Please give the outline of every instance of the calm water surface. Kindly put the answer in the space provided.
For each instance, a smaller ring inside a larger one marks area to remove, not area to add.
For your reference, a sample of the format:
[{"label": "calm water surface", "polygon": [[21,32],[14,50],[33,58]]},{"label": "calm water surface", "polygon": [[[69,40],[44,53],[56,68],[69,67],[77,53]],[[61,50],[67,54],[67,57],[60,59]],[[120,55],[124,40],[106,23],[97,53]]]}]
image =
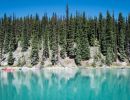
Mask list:
[{"label": "calm water surface", "polygon": [[24,72],[20,71],[11,73],[7,73],[2,71],[0,71],[0,100],[130,100],[130,69],[81,69],[77,71],[69,70],[61,70],[63,71],[57,70],[56,72],[52,71],[44,71],[46,70],[38,71],[26,71]]}]

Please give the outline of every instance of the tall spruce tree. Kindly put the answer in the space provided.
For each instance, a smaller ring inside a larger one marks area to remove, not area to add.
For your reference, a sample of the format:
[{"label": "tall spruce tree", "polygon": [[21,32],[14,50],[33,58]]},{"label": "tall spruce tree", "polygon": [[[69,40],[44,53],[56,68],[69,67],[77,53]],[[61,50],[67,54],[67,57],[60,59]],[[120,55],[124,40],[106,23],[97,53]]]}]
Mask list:
[{"label": "tall spruce tree", "polygon": [[80,63],[82,59],[81,56],[82,52],[81,54],[81,39],[80,35],[82,31],[81,28],[81,27],[77,27],[80,28],[79,30],[78,28],[77,33],[76,44],[76,48],[74,49],[75,55],[75,61],[76,65],[80,65],[82,63]]},{"label": "tall spruce tree", "polygon": [[0,67],[1,65],[1,64],[3,56],[3,47],[4,37],[3,30],[2,19],[0,19]]},{"label": "tall spruce tree", "polygon": [[105,19],[103,17],[102,13],[99,13],[98,26],[98,36],[97,34],[98,38],[98,41],[99,39],[101,53],[105,56],[107,53],[106,39],[106,34],[105,29],[106,31],[105,23]]},{"label": "tall spruce tree", "polygon": [[88,36],[86,24],[86,20],[85,13],[83,13],[82,21],[83,22],[79,25],[82,26],[77,28],[81,30],[79,34],[81,34],[80,37],[81,39],[80,44],[81,46],[80,48],[81,52],[80,50],[81,54],[80,52],[82,60],[89,60],[90,56],[90,51],[88,39]]},{"label": "tall spruce tree", "polygon": [[118,38],[118,47],[119,55],[119,59],[120,61],[124,61],[125,59],[125,47],[124,49],[125,43],[125,28],[124,23],[125,25],[124,20],[122,13],[119,14],[118,23],[118,35],[119,33]]},{"label": "tall spruce tree", "polygon": [[66,56],[66,34],[65,30],[66,32],[65,27],[65,23],[63,21],[60,26],[59,35],[60,39],[60,43],[59,41],[61,48],[60,55],[63,60]]},{"label": "tall spruce tree", "polygon": [[98,26],[97,38],[101,44],[102,33],[103,31],[103,17],[102,13],[99,13]]},{"label": "tall spruce tree", "polygon": [[67,48],[66,52],[67,50],[67,56],[71,58],[74,58],[74,47],[73,49],[74,43],[74,21],[71,14],[71,17],[69,17],[69,8],[67,3],[66,10],[66,36],[67,46],[66,50]]},{"label": "tall spruce tree", "polygon": [[8,59],[8,65],[13,65],[14,63],[14,59],[12,49],[10,48]]},{"label": "tall spruce tree", "polygon": [[48,57],[49,59],[49,35],[48,37],[49,33],[49,27],[47,27],[43,35],[43,53],[42,57],[43,61],[47,59]]},{"label": "tall spruce tree", "polygon": [[126,43],[127,41],[126,46],[126,50],[129,62],[130,60],[130,13],[128,16],[128,20],[127,25],[128,23],[127,29],[128,27],[126,36],[127,38],[127,39]]},{"label": "tall spruce tree", "polygon": [[[77,45],[75,49],[75,55],[76,53],[75,60],[76,65],[81,65],[81,58],[82,60],[80,53],[80,44],[81,43],[77,43]],[[80,42],[80,40],[76,40],[79,41]]]},{"label": "tall spruce tree", "polygon": [[39,54],[38,43],[38,34],[36,26],[37,28],[36,24],[37,25],[35,21],[34,20],[33,32],[32,36],[33,34],[32,38],[32,42],[31,40],[32,44],[31,57],[31,64],[33,65],[37,65],[39,60],[39,56],[38,52]]},{"label": "tall spruce tree", "polygon": [[102,54],[103,54],[105,57],[107,53],[107,49],[106,36],[106,30],[105,32],[106,28],[104,26],[103,28],[100,39],[101,43],[100,41],[101,44],[100,45]]},{"label": "tall spruce tree", "polygon": [[113,61],[113,57],[112,56],[113,52],[111,47],[108,47],[106,57],[106,63],[109,67],[111,65]]},{"label": "tall spruce tree", "polygon": [[56,28],[56,24],[53,29],[53,33],[52,42],[52,48],[51,59],[52,65],[53,65],[57,64],[58,58],[57,49],[57,44],[58,46],[57,41],[57,39],[56,41],[57,38],[56,34],[57,35],[56,31],[57,33]]},{"label": "tall spruce tree", "polygon": [[89,39],[88,37],[90,46],[94,46],[95,44],[96,37],[94,36],[96,36],[95,33],[94,24],[95,24],[93,19],[91,18],[92,19],[88,19],[90,20],[88,24],[88,35]]},{"label": "tall spruce tree", "polygon": [[114,56],[113,61],[116,61],[117,57],[117,38],[116,25],[116,21],[114,16],[114,12],[113,11],[112,20],[112,28],[113,36],[112,41],[112,45]]},{"label": "tall spruce tree", "polygon": [[71,58],[74,58],[75,57],[74,48],[74,35],[75,29],[74,24],[74,20],[72,16],[72,14],[69,21],[69,29],[67,35],[67,56]]},{"label": "tall spruce tree", "polygon": [[[113,59],[109,59],[109,60],[113,60],[111,62],[114,61],[114,56],[115,54],[114,54],[113,50],[114,51],[114,48],[115,48],[115,42],[114,41],[115,40],[115,37],[114,36],[115,34],[114,35],[113,28],[112,28],[112,18],[109,12],[107,11],[107,17],[106,17],[106,46],[107,46],[107,51],[109,53],[109,55],[111,55],[112,58],[113,58]],[[108,48],[109,48],[109,51],[108,51]],[[112,52],[109,52],[112,51]],[[108,57],[107,60],[108,60]],[[112,53],[110,54],[110,53]]]},{"label": "tall spruce tree", "polygon": [[24,25],[22,35],[22,42],[21,40],[22,44],[22,50],[23,52],[27,51],[29,44],[28,31],[28,27],[27,22],[24,18]]},{"label": "tall spruce tree", "polygon": [[9,32],[10,35],[9,40],[10,40],[9,43],[9,47],[13,53],[16,49],[17,47],[16,37],[15,32],[15,22],[13,22],[15,21],[11,22],[11,26],[9,28],[10,31]]},{"label": "tall spruce tree", "polygon": [[5,35],[4,44],[4,52],[5,54],[9,52],[9,44],[10,40],[11,26],[11,18],[10,18],[5,15],[4,18],[4,31]]}]

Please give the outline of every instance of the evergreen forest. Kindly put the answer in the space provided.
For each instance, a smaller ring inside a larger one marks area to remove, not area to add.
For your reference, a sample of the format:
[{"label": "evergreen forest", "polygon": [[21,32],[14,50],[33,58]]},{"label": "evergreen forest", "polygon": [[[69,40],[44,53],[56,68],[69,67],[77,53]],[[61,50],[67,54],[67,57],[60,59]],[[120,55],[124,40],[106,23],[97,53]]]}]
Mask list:
[{"label": "evergreen forest", "polygon": [[18,47],[19,42],[22,49],[21,52],[26,52],[31,46],[31,51],[30,55],[31,63],[32,66],[37,65],[39,61],[39,50],[42,50],[42,62],[41,62],[44,66],[44,62],[49,58],[51,61],[52,65],[56,65],[58,63],[59,59],[60,58],[64,59],[67,57],[71,58],[69,59],[74,59],[76,65],[81,65],[81,61],[86,61],[90,59],[91,58],[90,53],[90,48],[93,47],[99,47],[99,50],[105,59],[104,63],[107,65],[111,65],[112,63],[117,61],[117,59],[121,62],[129,62],[130,60],[130,13],[129,15],[124,17],[122,13],[119,13],[118,17],[116,18],[115,19],[114,13],[107,11],[105,16],[104,17],[102,13],[99,13],[99,16],[88,17],[87,13],[85,12],[80,12],[76,11],[74,15],[69,12],[69,8],[67,4],[66,8],[66,12],[65,16],[58,16],[58,14],[54,13],[50,16],[48,16],[46,12],[42,17],[37,14],[35,16],[31,15],[30,15],[23,17],[16,17],[15,15],[9,16],[8,17],[5,13],[4,16],[0,18],[0,61],[1,63],[3,59],[3,55],[8,54],[8,65],[13,65],[15,59],[13,55],[13,53]]}]

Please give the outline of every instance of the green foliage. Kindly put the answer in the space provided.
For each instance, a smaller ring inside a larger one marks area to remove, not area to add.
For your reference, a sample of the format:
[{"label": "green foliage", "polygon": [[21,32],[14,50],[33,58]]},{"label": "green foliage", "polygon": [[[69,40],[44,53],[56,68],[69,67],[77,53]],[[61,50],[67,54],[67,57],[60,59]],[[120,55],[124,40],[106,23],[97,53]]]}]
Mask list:
[{"label": "green foliage", "polygon": [[10,40],[9,36],[10,38],[9,33],[7,33],[5,34],[4,45],[4,52],[5,54],[9,52],[9,41]]},{"label": "green foliage", "polygon": [[25,56],[23,54],[22,57],[21,56],[18,60],[18,66],[24,66],[26,63]]},{"label": "green foliage", "polygon": [[87,34],[88,32],[88,37],[90,46],[94,46],[95,45],[96,33],[95,27],[95,23],[94,19],[89,19],[90,21],[88,23],[88,28],[87,32],[88,30]]},{"label": "green foliage", "polygon": [[5,15],[4,18],[4,26],[3,24],[4,28],[3,26],[4,30],[5,37],[4,40],[4,52],[5,54],[9,52],[9,48],[10,36],[10,27],[11,29],[10,24],[11,24],[10,21],[12,20]]},{"label": "green foliage", "polygon": [[[81,39],[80,34],[82,34],[81,31],[82,33],[81,29],[78,29],[77,32],[76,43],[76,47],[74,51],[75,55],[75,61],[76,65],[80,65],[81,59],[82,59],[81,56],[82,52],[81,51]],[[79,26],[79,28],[80,28],[80,27]]]},{"label": "green foliage", "polygon": [[103,17],[102,13],[99,13],[98,25],[97,38],[99,41],[101,45],[101,40],[103,33],[102,35],[103,31]]},{"label": "green foliage", "polygon": [[79,48],[76,48],[75,52],[76,56],[75,57],[75,61],[76,65],[81,65],[81,59],[80,52]]},{"label": "green foliage", "polygon": [[[32,40],[32,44],[31,57],[31,64],[33,65],[37,65],[39,60],[39,56],[38,52],[39,54],[38,45],[38,39],[37,34],[34,34]],[[35,30],[34,33],[36,32]]]},{"label": "green foliage", "polygon": [[[80,26],[83,26],[79,28],[81,29],[77,29],[81,31],[79,31],[80,45],[80,51],[81,59],[84,60],[89,60],[90,56],[90,50],[89,46],[88,35],[86,25],[85,17],[85,13],[83,13],[83,15],[82,22]],[[82,27],[83,27],[83,28],[82,29]]]},{"label": "green foliage", "polygon": [[11,33],[10,31],[11,35],[10,38],[11,36],[10,41],[12,44],[10,46],[13,52],[14,51],[17,49],[18,42],[17,44],[16,35],[16,22],[14,16],[13,19],[11,27]]},{"label": "green foliage", "polygon": [[56,65],[58,60],[57,55],[56,57],[55,52],[52,51],[52,55],[51,59],[52,65]]},{"label": "green foliage", "polygon": [[119,57],[120,61],[124,61],[125,59],[125,46],[124,48],[125,44],[125,32],[124,27],[125,29],[124,23],[125,25],[124,20],[124,19],[121,13],[119,14],[118,23],[118,30],[119,34],[118,39],[118,43],[119,49],[118,50],[120,54]]},{"label": "green foliage", "polygon": [[119,47],[120,45],[119,50],[119,54],[120,52],[119,57],[120,61],[124,61],[126,56],[125,54],[124,47],[124,35],[122,29],[121,32],[119,39],[120,42]]},{"label": "green foliage", "polygon": [[[3,48],[4,36],[1,26],[0,29],[0,66],[1,64],[1,63],[3,55]],[[0,25],[3,26],[1,24]],[[1,19],[0,21],[1,22]]]},{"label": "green foliage", "polygon": [[53,30],[53,34],[54,34],[52,38],[53,42],[52,40],[52,53],[51,60],[53,65],[57,63],[58,59],[57,57],[58,55],[58,40],[57,42],[58,39],[57,34],[58,36],[57,31],[57,27],[55,26]]},{"label": "green foliage", "polygon": [[113,60],[113,55],[112,57],[113,53],[113,52],[111,48],[109,47],[107,50],[106,60],[106,64],[109,66],[112,64]]},{"label": "green foliage", "polygon": [[33,65],[37,65],[39,60],[38,50],[36,49],[32,49],[31,54],[31,64]]},{"label": "green foliage", "polygon": [[101,35],[102,35],[101,38],[101,44],[100,45],[102,54],[105,56],[106,56],[107,52],[107,46],[106,39],[105,28],[103,28],[103,31]]},{"label": "green foliage", "polygon": [[74,25],[74,20],[71,15],[69,22],[69,28],[67,32],[68,32],[67,35],[67,56],[71,58],[74,58],[75,57],[74,48],[74,30],[75,32]]},{"label": "green foliage", "polygon": [[46,28],[46,30],[43,35],[43,53],[42,57],[43,61],[48,58],[49,58],[49,37],[48,36],[49,32]]},{"label": "green foliage", "polygon": [[24,30],[22,34],[22,41],[21,39],[22,43],[21,47],[22,45],[22,50],[23,52],[27,51],[29,45],[28,32],[27,28],[28,30],[28,28],[26,23],[25,22]]},{"label": "green foliage", "polygon": [[104,21],[102,13],[99,13],[98,26],[98,37],[97,37],[99,41],[100,45],[100,49],[102,54],[105,55],[106,55],[106,39],[105,32],[106,34],[105,29],[104,25],[105,26],[104,24],[106,22]]},{"label": "green foliage", "polygon": [[62,49],[60,52],[60,57],[63,59],[66,57],[65,52],[66,54],[65,49]]},{"label": "green foliage", "polygon": [[81,56],[82,60],[89,60],[90,58],[90,51],[88,39],[86,35],[88,34],[84,34],[81,38],[81,49],[80,47],[81,51]]},{"label": "green foliage", "polygon": [[14,64],[14,60],[12,51],[10,49],[8,60],[8,65],[13,65]]},{"label": "green foliage", "polygon": [[60,56],[63,60],[66,56],[66,31],[65,33],[66,30],[64,26],[64,22],[63,24],[62,22],[59,30],[59,35],[60,41],[59,42],[61,49],[60,54]]}]

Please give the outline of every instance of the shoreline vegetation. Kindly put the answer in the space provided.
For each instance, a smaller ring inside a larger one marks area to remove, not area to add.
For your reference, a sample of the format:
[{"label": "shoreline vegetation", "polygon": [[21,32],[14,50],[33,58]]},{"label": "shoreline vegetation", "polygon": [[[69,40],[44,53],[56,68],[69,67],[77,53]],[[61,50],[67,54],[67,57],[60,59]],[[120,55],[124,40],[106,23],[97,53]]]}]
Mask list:
[{"label": "shoreline vegetation", "polygon": [[99,16],[89,17],[86,16],[85,12],[81,13],[77,12],[77,10],[75,15],[73,15],[69,12],[69,8],[67,4],[66,9],[66,16],[59,17],[55,12],[52,16],[47,16],[47,12],[40,18],[37,13],[36,16],[29,15],[25,17],[21,17],[19,18],[14,15],[12,16],[7,16],[6,14],[2,17],[0,17],[0,64],[1,68],[15,68],[13,69],[27,68],[34,69],[32,68],[40,69],[48,67],[53,69],[54,67],[58,68],[59,67],[67,68],[85,66],[82,68],[129,68],[130,64],[130,14],[125,18],[121,12],[118,17],[119,18],[115,18],[113,12],[112,14],[108,11],[106,12],[106,16],[103,16],[102,13],[99,13]]}]

